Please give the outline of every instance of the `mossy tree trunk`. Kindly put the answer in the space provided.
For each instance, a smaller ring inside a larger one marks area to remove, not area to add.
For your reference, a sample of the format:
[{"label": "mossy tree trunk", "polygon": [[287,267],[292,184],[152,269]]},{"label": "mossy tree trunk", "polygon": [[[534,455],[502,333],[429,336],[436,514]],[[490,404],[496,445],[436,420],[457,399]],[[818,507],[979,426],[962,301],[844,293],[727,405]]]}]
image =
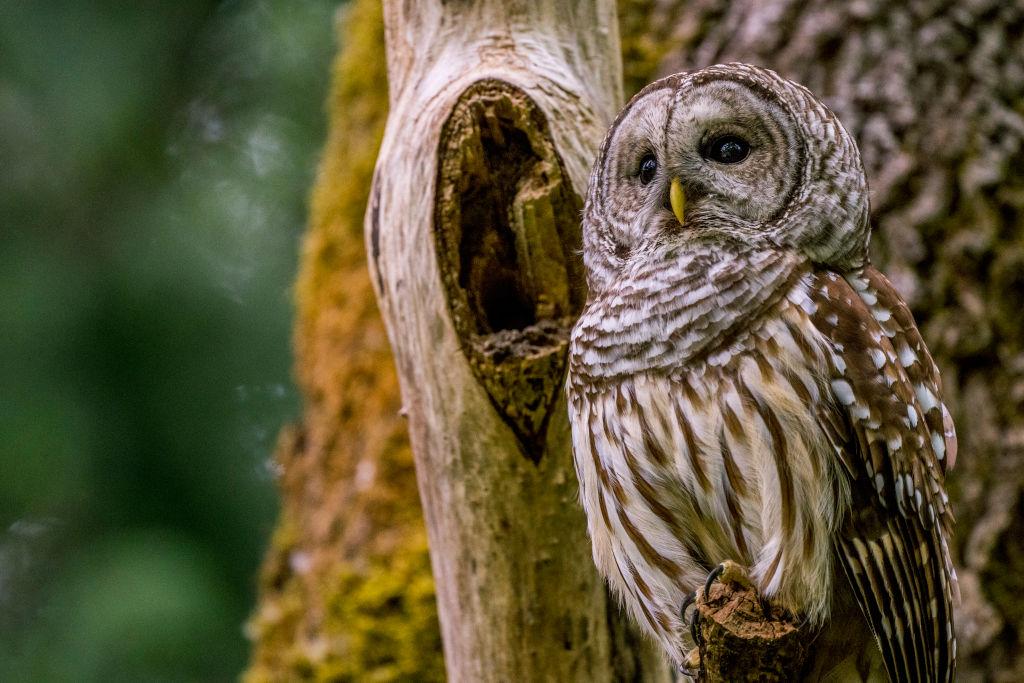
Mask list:
[{"label": "mossy tree trunk", "polygon": [[429,538],[447,673],[452,681],[566,681],[657,680],[668,677],[667,666],[647,648],[623,646],[624,619],[612,605],[593,566],[573,470],[563,386],[568,332],[585,296],[581,271],[579,217],[592,158],[622,99],[617,25],[613,1],[497,0],[462,3],[385,1],[390,113],[378,161],[365,223],[372,276],[398,369]]}]

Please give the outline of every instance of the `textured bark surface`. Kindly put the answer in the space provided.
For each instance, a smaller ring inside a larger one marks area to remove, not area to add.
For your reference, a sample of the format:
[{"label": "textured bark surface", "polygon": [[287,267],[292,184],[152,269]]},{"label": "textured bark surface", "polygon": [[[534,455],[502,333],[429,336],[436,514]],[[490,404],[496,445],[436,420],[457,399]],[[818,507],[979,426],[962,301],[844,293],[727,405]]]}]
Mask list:
[{"label": "textured bark surface", "polygon": [[[1022,2],[955,2],[651,0],[621,0],[619,7],[626,98],[655,76],[735,58],[767,66],[809,86],[834,108],[861,145],[873,192],[874,258],[907,297],[942,370],[961,439],[959,462],[949,481],[958,522],[955,548],[964,600],[960,615],[960,680],[1024,680],[1024,501],[1024,305],[1024,43]],[[331,130],[319,174],[297,288],[296,368],[307,402],[303,424],[281,437],[283,511],[261,577],[261,600],[249,628],[255,643],[251,680],[436,680],[443,677],[426,544],[395,373],[367,274],[361,228],[372,168],[387,106],[379,0],[356,0],[343,29],[330,104]],[[609,636],[620,651],[630,647],[622,631]],[[627,660],[620,660],[619,678],[633,681]]]},{"label": "textured bark surface", "polygon": [[761,602],[754,589],[724,578],[712,584],[706,597],[702,591],[695,608],[699,611],[700,660],[698,681],[702,683],[783,682],[798,680],[810,649],[814,634],[800,628],[799,619]]},{"label": "textured bark surface", "polygon": [[669,671],[658,655],[639,647],[618,648],[615,632],[624,617],[610,607],[603,582],[593,565],[577,494],[562,383],[567,332],[581,304],[578,217],[593,156],[622,99],[617,25],[612,1],[482,0],[474,3],[384,2],[391,110],[377,163],[365,225],[372,277],[398,369],[428,534],[448,678],[455,681],[612,681],[625,661],[640,680],[665,680]]}]

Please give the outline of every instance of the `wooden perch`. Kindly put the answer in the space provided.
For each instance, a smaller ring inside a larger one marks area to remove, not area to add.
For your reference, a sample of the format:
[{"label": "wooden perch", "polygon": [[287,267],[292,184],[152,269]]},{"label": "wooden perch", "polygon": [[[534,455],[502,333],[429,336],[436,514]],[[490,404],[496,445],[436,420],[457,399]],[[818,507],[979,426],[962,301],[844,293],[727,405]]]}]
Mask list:
[{"label": "wooden perch", "polygon": [[[695,608],[699,612],[699,682],[704,683],[725,683],[789,681],[801,680],[803,666],[814,635],[806,628],[801,628],[798,620],[781,609],[761,602],[753,588],[741,581],[730,578],[727,573],[713,583],[707,596],[700,590]],[[698,668],[693,660],[694,669]]]}]

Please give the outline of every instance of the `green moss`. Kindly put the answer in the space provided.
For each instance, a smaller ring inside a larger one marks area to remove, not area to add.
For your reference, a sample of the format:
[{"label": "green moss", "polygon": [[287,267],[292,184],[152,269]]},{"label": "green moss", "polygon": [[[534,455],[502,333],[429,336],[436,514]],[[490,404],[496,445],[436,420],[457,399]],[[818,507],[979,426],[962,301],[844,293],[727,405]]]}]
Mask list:
[{"label": "green moss", "polygon": [[[382,13],[380,0],[355,0],[345,10],[338,25],[341,49],[335,61],[327,107],[331,125],[311,198],[311,210],[297,283],[296,370],[308,403],[302,427],[283,434],[276,454],[284,473],[281,484],[284,509],[262,569],[260,604],[247,629],[256,647],[245,681],[442,681],[443,661],[425,533],[404,421],[398,415],[401,397],[368,274],[362,234],[362,220],[387,113],[387,96]],[[372,488],[354,491],[352,481],[357,465],[372,462],[377,473]],[[348,491],[344,496],[311,497],[309,491]]]},{"label": "green moss", "polygon": [[365,573],[342,567],[325,590],[328,612],[323,635],[328,639],[338,638],[344,641],[344,657],[330,657],[319,664],[315,680],[352,681],[444,681],[443,663],[436,655],[441,647],[437,621],[434,587],[430,572],[429,557],[425,536],[411,542],[389,557],[375,560]]},{"label": "green moss", "polygon": [[260,614],[249,623],[249,630],[262,644],[263,649],[276,651],[275,657],[252,667],[243,678],[249,683],[280,680],[347,681],[444,681],[444,671],[434,589],[425,534],[420,533],[387,557],[374,558],[364,569],[342,561],[315,591],[326,612],[315,634],[298,633],[296,628],[310,606],[305,603],[300,579],[294,576],[271,603],[265,602]]}]

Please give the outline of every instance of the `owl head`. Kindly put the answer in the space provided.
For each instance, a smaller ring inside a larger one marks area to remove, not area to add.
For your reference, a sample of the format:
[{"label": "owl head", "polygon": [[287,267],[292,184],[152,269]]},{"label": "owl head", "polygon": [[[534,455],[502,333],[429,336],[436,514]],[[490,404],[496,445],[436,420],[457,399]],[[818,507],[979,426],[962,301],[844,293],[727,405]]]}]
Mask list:
[{"label": "owl head", "polygon": [[812,262],[842,269],[866,263],[869,232],[867,185],[858,149],[833,112],[803,87],[762,68],[736,62],[673,75],[650,84],[635,96],[617,117],[604,142],[593,171],[584,214],[584,255],[592,292],[613,280],[625,262],[662,250],[685,248],[689,243],[721,244],[723,248],[774,248],[795,251]]}]

